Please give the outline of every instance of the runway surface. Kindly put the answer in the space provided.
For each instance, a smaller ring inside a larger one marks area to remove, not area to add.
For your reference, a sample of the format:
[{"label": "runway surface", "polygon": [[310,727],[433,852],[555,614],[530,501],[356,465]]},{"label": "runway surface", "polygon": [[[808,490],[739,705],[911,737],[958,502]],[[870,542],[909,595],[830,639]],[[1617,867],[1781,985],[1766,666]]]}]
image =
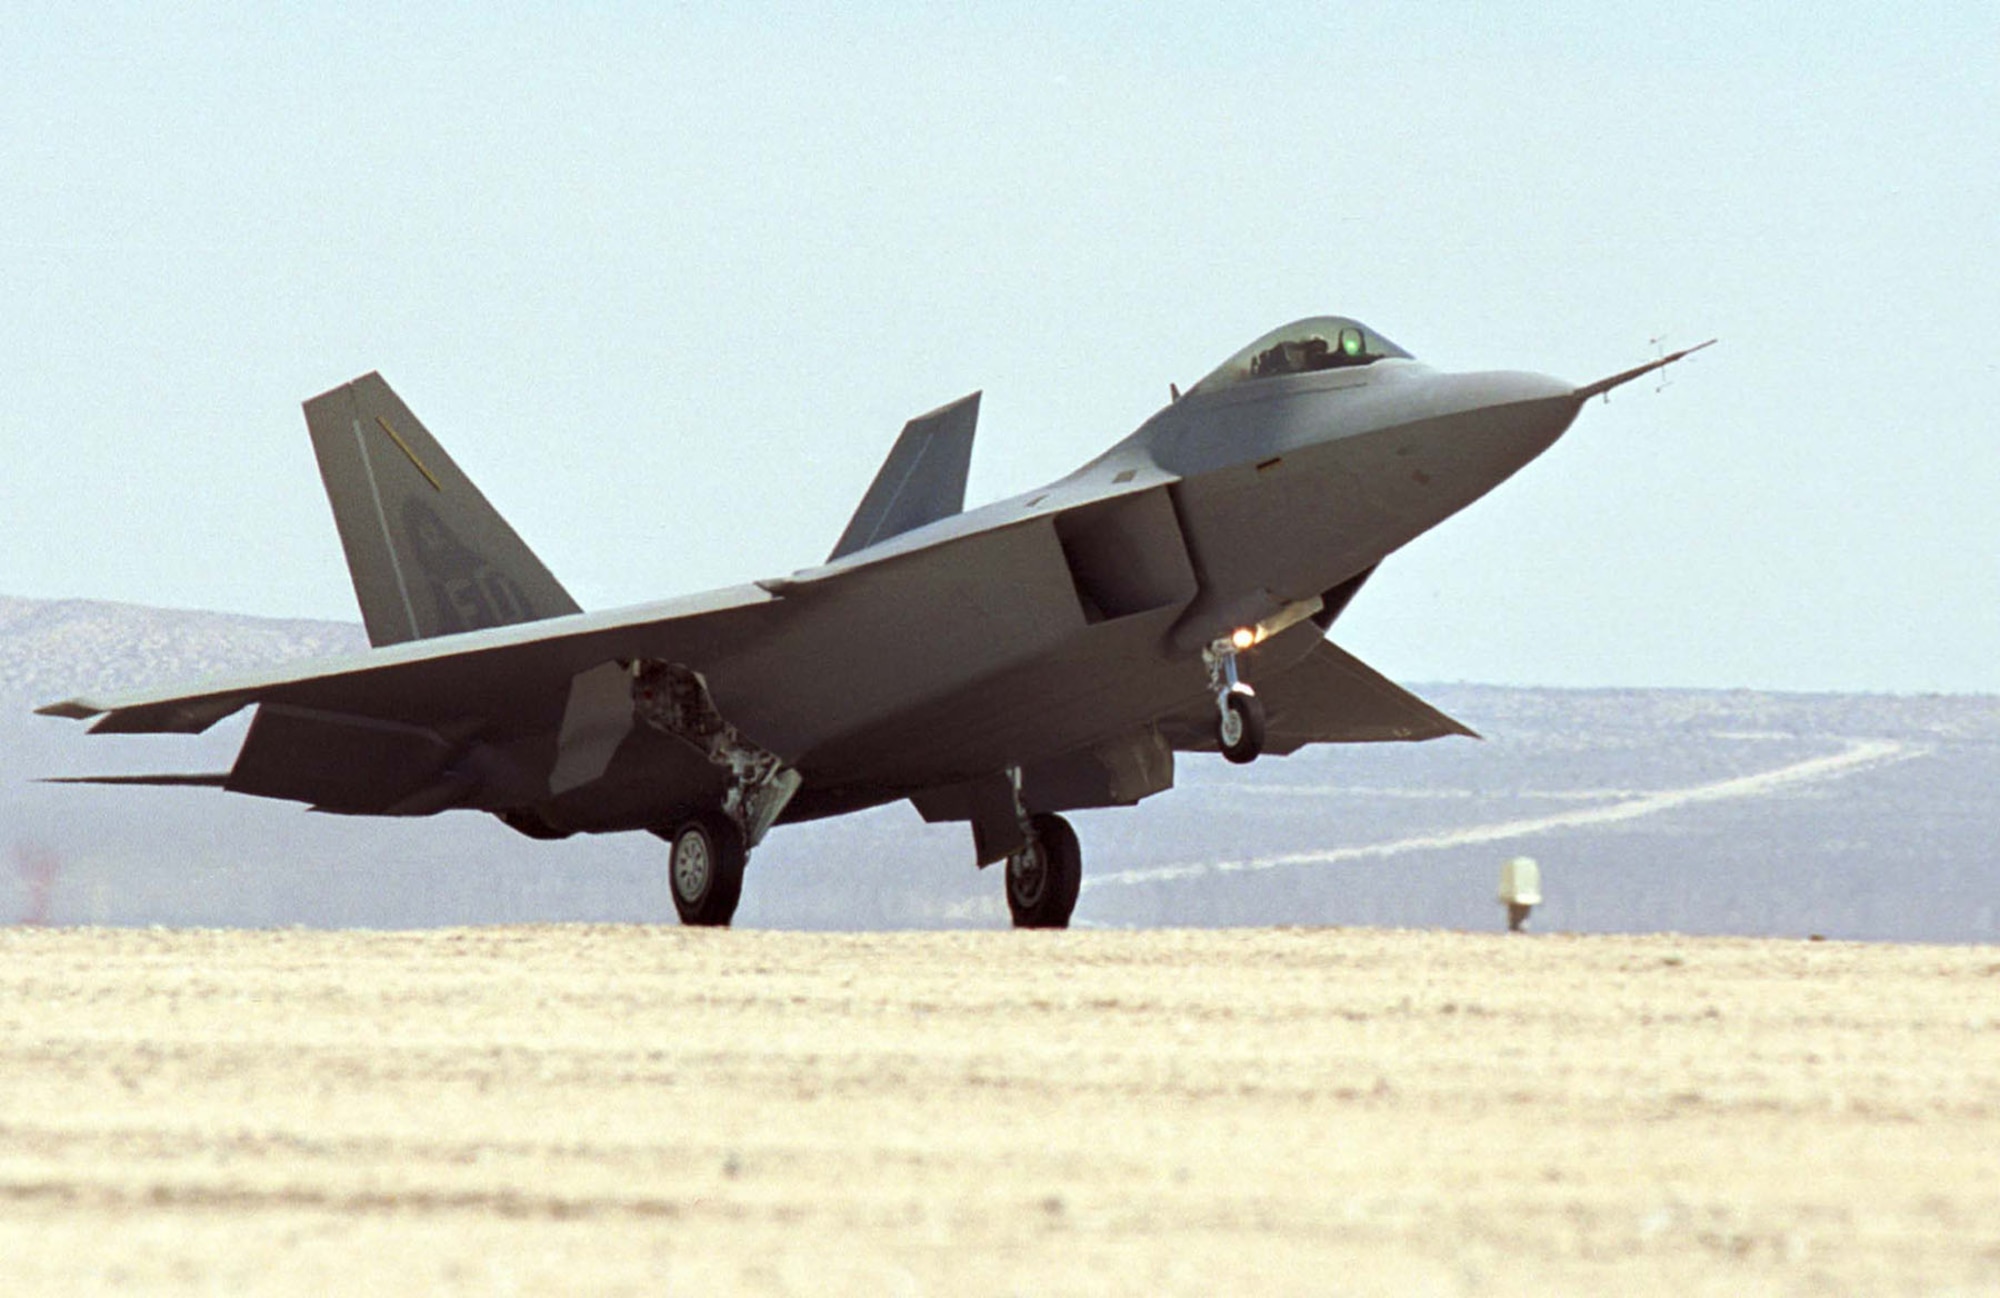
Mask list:
[{"label": "runway surface", "polygon": [[408,932],[0,931],[0,1288],[9,1293],[1156,1293],[1932,1293],[2000,1290],[2000,948],[1323,930],[834,935],[612,926]]}]

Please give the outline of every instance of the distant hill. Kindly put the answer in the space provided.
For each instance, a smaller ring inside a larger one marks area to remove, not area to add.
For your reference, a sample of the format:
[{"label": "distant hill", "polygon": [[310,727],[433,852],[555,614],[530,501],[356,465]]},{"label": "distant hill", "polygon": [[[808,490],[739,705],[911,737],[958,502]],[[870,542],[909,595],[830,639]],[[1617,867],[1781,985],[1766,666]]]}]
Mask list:
[{"label": "distant hill", "polygon": [[[1530,923],[1537,930],[1653,930],[1948,941],[2000,941],[2000,811],[2000,697],[1792,695],[1739,691],[1559,690],[1450,685],[1415,688],[1486,735],[1487,741],[1321,748],[1239,769],[1207,756],[1182,759],[1176,789],[1139,807],[1076,815],[1087,858],[1078,922],[1115,925],[1343,924],[1498,927],[1494,887],[1503,858],[1528,853],[1542,862],[1546,900]],[[662,877],[664,845],[643,833],[536,844],[474,813],[395,822],[345,819],[205,790],[83,788],[32,783],[48,774],[226,768],[243,731],[240,717],[201,737],[89,738],[77,724],[30,716],[31,707],[72,693],[197,678],[280,660],[353,651],[366,643],[357,625],[0,597],[0,854],[0,919],[37,915],[59,923],[391,926],[573,919],[653,921],[672,916]],[[755,856],[739,923],[802,927],[1004,925],[998,874],[973,870],[963,827],[925,825],[902,805],[840,820],[780,829]]]},{"label": "distant hill", "polygon": [[264,619],[208,612],[171,610],[88,600],[39,601],[0,595],[0,699],[44,701],[87,691],[133,687],[154,682],[190,680],[289,659],[352,652],[368,645],[359,624],[317,621]]}]

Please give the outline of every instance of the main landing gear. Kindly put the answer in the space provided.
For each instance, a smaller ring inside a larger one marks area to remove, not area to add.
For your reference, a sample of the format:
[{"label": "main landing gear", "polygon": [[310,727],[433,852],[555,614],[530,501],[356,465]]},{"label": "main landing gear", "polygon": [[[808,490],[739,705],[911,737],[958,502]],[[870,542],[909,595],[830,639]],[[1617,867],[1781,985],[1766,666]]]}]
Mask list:
[{"label": "main landing gear", "polygon": [[1233,764],[1246,764],[1255,760],[1262,751],[1267,733],[1264,706],[1252,690],[1239,679],[1236,662],[1238,647],[1231,637],[1216,641],[1203,651],[1203,660],[1208,671],[1209,685],[1216,697],[1219,714],[1217,736],[1222,755]]},{"label": "main landing gear", "polygon": [[777,756],[744,738],[720,714],[701,674],[682,664],[644,661],[632,664],[634,709],[638,717],[652,728],[684,740],[729,774],[728,788],[719,807],[698,811],[670,829],[654,831],[670,843],[669,880],[675,907],[683,924],[695,926],[728,926],[739,902],[748,854],[762,839],[802,784],[800,775],[783,764]]},{"label": "main landing gear", "polygon": [[683,924],[694,926],[728,926],[740,899],[747,849],[742,832],[732,818],[716,812],[703,812],[683,823],[671,836],[669,881],[675,907]]},{"label": "main landing gear", "polygon": [[[719,713],[701,675],[684,665],[644,661],[631,664],[635,712],[647,725],[687,741],[730,775],[722,805],[697,811],[679,823],[654,831],[670,843],[669,882],[676,910],[685,925],[728,926],[740,901],[746,859],[798,790],[802,779],[774,754],[745,739]],[[1019,827],[1021,845],[1006,857],[1005,884],[1010,916],[1016,928],[1067,928],[1081,888],[1081,851],[1075,831],[1059,814],[1026,812],[1021,795],[1021,771],[1010,768],[1012,815]],[[1241,765],[1256,760],[1266,740],[1266,715],[1260,699],[1238,676],[1237,654],[1256,643],[1257,634],[1240,630],[1205,647],[1202,657],[1216,702],[1218,747],[1227,760]],[[980,819],[975,826],[975,844],[991,824]]]},{"label": "main landing gear", "polygon": [[1026,818],[1027,844],[1007,858],[1005,881],[1009,908],[1015,928],[1067,928],[1079,895],[1081,880],[1081,851],[1077,836],[1067,821],[1057,814],[1041,813]]},{"label": "main landing gear", "polygon": [[[1006,858],[1005,882],[1010,913],[1015,928],[1067,928],[1078,898],[1081,884],[1081,851],[1075,832],[1063,817],[1048,813],[1028,814],[1022,804],[1020,769],[1011,769],[1015,813],[1026,843]],[[1248,764],[1263,752],[1267,730],[1264,704],[1238,675],[1237,654],[1318,610],[1320,600],[1288,607],[1285,617],[1217,639],[1203,649],[1202,658],[1218,710],[1217,739],[1221,754],[1232,763]]]}]

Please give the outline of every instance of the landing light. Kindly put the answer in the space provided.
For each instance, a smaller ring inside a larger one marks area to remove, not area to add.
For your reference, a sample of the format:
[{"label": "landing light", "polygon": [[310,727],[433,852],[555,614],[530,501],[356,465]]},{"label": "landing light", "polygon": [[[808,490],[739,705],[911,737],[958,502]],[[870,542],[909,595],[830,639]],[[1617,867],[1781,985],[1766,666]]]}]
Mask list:
[{"label": "landing light", "polygon": [[1254,646],[1260,638],[1256,628],[1248,627],[1241,627],[1233,631],[1230,637],[1230,643],[1237,651],[1244,651]]}]

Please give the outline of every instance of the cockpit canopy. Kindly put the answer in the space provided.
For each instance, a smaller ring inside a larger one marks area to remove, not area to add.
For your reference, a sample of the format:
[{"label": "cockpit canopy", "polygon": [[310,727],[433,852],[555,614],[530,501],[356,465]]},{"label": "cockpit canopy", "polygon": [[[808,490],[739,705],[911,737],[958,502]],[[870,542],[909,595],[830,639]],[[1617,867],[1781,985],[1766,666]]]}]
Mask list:
[{"label": "cockpit canopy", "polygon": [[1285,375],[1364,366],[1385,358],[1411,359],[1410,354],[1362,323],[1346,317],[1322,316],[1298,321],[1267,333],[1238,352],[1192,387],[1188,394],[1216,392],[1242,384]]}]

